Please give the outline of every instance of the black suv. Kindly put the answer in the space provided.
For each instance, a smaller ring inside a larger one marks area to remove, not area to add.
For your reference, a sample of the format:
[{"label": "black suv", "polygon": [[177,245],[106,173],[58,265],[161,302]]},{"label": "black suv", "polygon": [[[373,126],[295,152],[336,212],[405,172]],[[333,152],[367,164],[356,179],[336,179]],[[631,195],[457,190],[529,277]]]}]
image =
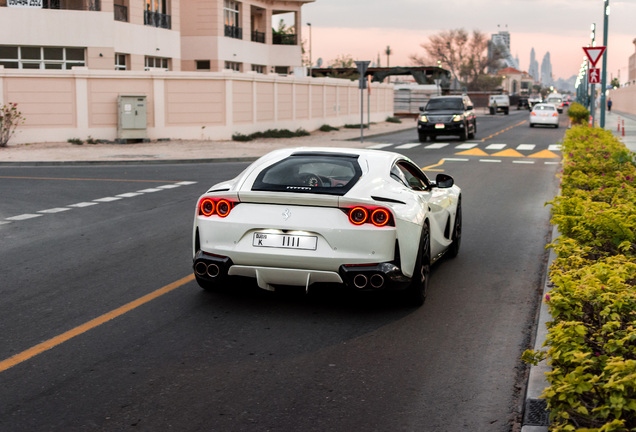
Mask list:
[{"label": "black suv", "polygon": [[433,140],[439,135],[458,135],[460,140],[473,139],[477,131],[476,117],[473,104],[467,95],[462,96],[444,96],[432,97],[424,108],[420,107],[421,114],[418,120],[418,134],[420,142],[425,142],[428,136]]}]

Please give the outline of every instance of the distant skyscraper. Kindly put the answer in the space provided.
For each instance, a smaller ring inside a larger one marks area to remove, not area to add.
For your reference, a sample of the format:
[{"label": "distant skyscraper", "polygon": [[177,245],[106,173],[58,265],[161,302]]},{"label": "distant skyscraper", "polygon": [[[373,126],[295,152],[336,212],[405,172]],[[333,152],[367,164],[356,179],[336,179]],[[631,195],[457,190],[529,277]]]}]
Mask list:
[{"label": "distant skyscraper", "polygon": [[548,51],[544,56],[541,65],[541,84],[546,87],[553,86],[554,82],[552,75],[552,67],[550,58],[550,54]]},{"label": "distant skyscraper", "polygon": [[534,48],[531,49],[530,60],[529,68],[528,72],[531,77],[536,81],[534,82],[538,82],[540,77],[539,72],[539,65],[536,59],[535,52]]},{"label": "distant skyscraper", "polygon": [[[510,53],[510,34],[507,30],[503,30],[491,35],[491,45],[488,49],[488,57],[492,59],[494,46],[498,46],[502,50],[503,58],[500,63],[501,68],[512,67],[516,69],[519,67],[517,62]],[[496,73],[500,68],[489,67],[487,73]]]}]

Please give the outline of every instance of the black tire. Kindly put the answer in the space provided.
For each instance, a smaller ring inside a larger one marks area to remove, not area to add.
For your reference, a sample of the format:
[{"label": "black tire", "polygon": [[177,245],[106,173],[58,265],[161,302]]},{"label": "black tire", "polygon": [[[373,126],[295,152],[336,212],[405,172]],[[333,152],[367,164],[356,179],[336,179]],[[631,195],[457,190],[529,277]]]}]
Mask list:
[{"label": "black tire", "polygon": [[425,302],[430,274],[430,263],[431,259],[430,244],[430,233],[428,225],[424,224],[422,231],[420,246],[416,260],[415,266],[411,282],[405,291],[405,297],[408,304],[417,307],[422,306]]},{"label": "black tire", "polygon": [[419,142],[423,142],[422,143],[427,141],[428,136],[423,134],[418,134],[418,136]]},{"label": "black tire", "polygon": [[453,258],[458,255],[461,243],[462,227],[462,219],[461,196],[457,208],[456,213],[455,222],[451,239],[452,243],[448,249],[448,253],[449,257]]},{"label": "black tire", "polygon": [[465,141],[466,140],[468,135],[468,131],[465,129],[460,132],[459,138],[461,141]]},{"label": "black tire", "polygon": [[529,127],[533,128],[535,126],[532,122],[531,124],[530,122]]},{"label": "black tire", "polygon": [[504,113],[505,115],[509,115],[509,108],[506,108]]}]

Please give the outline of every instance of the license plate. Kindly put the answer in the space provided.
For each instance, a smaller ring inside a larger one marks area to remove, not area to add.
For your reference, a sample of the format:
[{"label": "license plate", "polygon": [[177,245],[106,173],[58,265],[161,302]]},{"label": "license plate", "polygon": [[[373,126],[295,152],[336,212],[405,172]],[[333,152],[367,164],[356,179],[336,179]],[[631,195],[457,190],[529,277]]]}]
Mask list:
[{"label": "license plate", "polygon": [[435,124],[435,128],[438,129],[443,129],[445,128],[445,124],[441,123],[441,124],[439,123],[437,124]]},{"label": "license plate", "polygon": [[253,247],[267,247],[291,249],[312,250],[316,250],[317,246],[317,236],[295,235],[265,233],[254,233],[253,240]]}]

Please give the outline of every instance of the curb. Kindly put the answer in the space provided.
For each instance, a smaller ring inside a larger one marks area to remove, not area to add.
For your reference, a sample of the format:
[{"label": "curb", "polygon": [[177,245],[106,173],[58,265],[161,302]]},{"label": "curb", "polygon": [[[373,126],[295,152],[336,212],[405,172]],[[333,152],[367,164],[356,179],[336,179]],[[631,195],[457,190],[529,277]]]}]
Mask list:
[{"label": "curb", "polygon": [[[549,413],[545,399],[540,398],[543,392],[549,385],[545,377],[545,373],[551,370],[550,366],[547,364],[547,360],[544,360],[537,365],[530,367],[526,389],[526,393],[522,426],[521,432],[548,432],[549,420]],[[546,266],[546,273],[537,323],[535,339],[533,349],[538,350],[542,349],[546,340],[548,332],[546,323],[552,319],[547,306],[544,300],[546,295],[550,292],[552,287],[549,277],[549,270],[552,263],[556,257],[555,251],[551,248],[549,252],[548,259]],[[559,235],[557,227],[554,225],[551,236],[551,242],[555,240]]]}]

